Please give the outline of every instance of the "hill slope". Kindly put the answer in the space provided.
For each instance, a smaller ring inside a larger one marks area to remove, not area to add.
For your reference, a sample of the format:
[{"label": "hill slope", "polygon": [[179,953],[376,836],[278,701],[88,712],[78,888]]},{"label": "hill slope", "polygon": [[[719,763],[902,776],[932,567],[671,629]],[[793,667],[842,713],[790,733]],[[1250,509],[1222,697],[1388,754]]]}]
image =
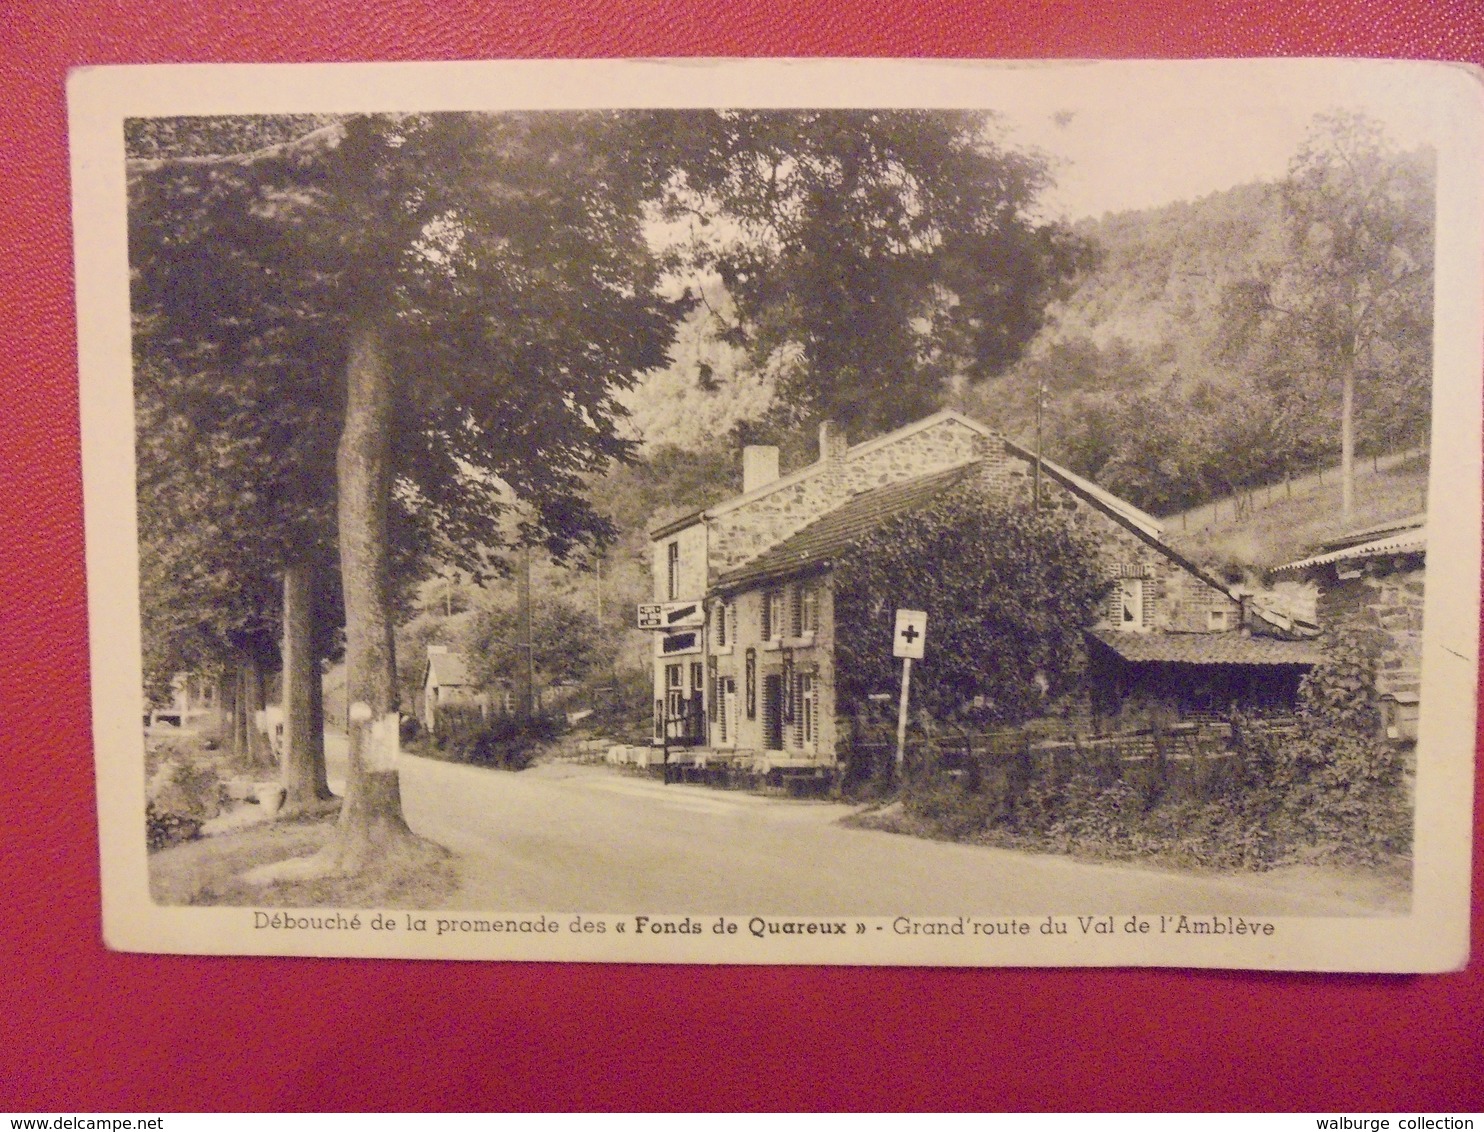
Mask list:
[{"label": "hill slope", "polygon": [[1187,514],[1164,518],[1166,541],[1194,560],[1231,575],[1259,572],[1304,557],[1321,543],[1350,531],[1426,511],[1428,458],[1425,452],[1393,461],[1361,462],[1357,467],[1354,517],[1348,523],[1340,520],[1340,482],[1337,469],[1294,480],[1291,487],[1282,483]]}]

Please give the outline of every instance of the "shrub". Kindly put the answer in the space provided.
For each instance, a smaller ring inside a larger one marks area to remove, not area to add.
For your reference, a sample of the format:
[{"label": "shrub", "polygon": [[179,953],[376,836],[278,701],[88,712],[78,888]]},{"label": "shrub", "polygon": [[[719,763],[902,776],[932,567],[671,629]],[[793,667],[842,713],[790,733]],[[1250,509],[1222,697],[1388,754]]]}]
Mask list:
[{"label": "shrub", "polygon": [[[905,811],[923,833],[958,840],[990,840],[1111,857],[1157,854],[1184,864],[1218,867],[1264,868],[1298,859],[1327,859],[1364,864],[1380,863],[1410,853],[1412,830],[1402,753],[1383,739],[1374,703],[1374,668],[1362,640],[1342,633],[1326,643],[1325,658],[1302,683],[1297,724],[1278,730],[1238,715],[1232,719],[1232,740],[1223,747],[1167,727],[1168,721],[1151,717],[1153,752],[1144,736],[1132,752],[1115,744],[1033,748],[1031,727],[1021,728],[1019,744],[991,743],[994,752],[965,757],[966,738],[925,722],[901,790]],[[857,741],[880,738],[863,718],[854,730]]]},{"label": "shrub", "polygon": [[1405,766],[1399,750],[1382,737],[1380,718],[1374,702],[1375,664],[1359,636],[1343,631],[1326,642],[1324,659],[1305,677],[1300,687],[1300,710],[1297,727],[1290,735],[1242,735],[1239,742],[1251,766],[1268,766],[1276,802],[1271,808],[1275,827],[1295,845],[1318,855],[1363,863],[1374,863],[1411,852],[1412,822],[1405,786]]},{"label": "shrub", "polygon": [[430,753],[439,754],[451,761],[486,767],[516,771],[525,769],[532,764],[541,745],[554,739],[561,733],[562,725],[558,720],[545,716],[524,717],[497,715],[485,718],[477,708],[456,706],[440,709],[431,739]]},{"label": "shrub", "polygon": [[218,815],[224,809],[223,785],[216,763],[185,761],[178,749],[169,748],[154,766],[146,785],[146,840],[149,849],[156,850],[197,837],[205,821]]},{"label": "shrub", "polygon": [[203,823],[197,819],[175,813],[159,811],[151,801],[146,806],[146,838],[148,851],[157,851],[198,837]]}]

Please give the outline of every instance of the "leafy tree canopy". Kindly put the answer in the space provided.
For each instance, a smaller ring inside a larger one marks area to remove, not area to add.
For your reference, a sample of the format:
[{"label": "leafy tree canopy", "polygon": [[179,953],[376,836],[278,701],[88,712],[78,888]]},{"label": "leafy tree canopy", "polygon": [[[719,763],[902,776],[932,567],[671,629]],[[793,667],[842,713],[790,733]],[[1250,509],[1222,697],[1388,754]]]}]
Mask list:
[{"label": "leafy tree canopy", "polygon": [[1044,309],[1078,264],[1083,245],[1062,228],[1035,222],[1030,211],[1049,177],[1044,161],[996,145],[990,117],[980,113],[907,110],[733,111],[708,116],[680,115],[668,125],[677,160],[666,215],[691,222],[690,263],[720,277],[737,309],[728,340],[748,346],[755,366],[777,371],[778,401],[771,430],[829,416],[861,436],[896,427],[938,409],[949,378],[980,379],[1009,365],[1040,326]]},{"label": "leafy tree canopy", "polygon": [[[351,322],[371,307],[387,311],[388,364],[396,375],[395,498],[409,527],[405,539],[473,571],[491,567],[469,554],[500,543],[497,516],[514,497],[535,507],[525,532],[558,553],[608,531],[582,500],[580,475],[629,450],[615,430],[614,392],[663,360],[672,325],[685,303],[655,298],[656,269],[641,229],[641,200],[654,193],[646,165],[629,157],[624,119],[605,114],[447,115],[346,117],[284,139],[298,119],[206,120],[196,133],[234,144],[229,152],[192,156],[205,142],[180,140],[187,128],[175,123],[167,133],[182,157],[138,157],[131,164],[131,248],[136,305],[147,349],[219,377],[223,392],[256,369],[282,379],[290,368],[312,377],[303,387],[281,386],[280,415],[332,464],[338,429],[302,419],[317,412],[339,421]],[[158,130],[136,152],[159,152]],[[333,498],[333,479],[321,477],[322,490]]]}]

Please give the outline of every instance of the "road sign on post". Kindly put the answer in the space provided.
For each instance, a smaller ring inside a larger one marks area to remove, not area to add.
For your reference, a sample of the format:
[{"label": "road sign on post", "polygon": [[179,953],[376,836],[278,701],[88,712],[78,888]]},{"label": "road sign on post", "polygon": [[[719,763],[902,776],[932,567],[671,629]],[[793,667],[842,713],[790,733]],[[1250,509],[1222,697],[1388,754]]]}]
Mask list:
[{"label": "road sign on post", "polygon": [[922,659],[924,655],[927,615],[922,611],[900,609],[896,611],[893,656],[899,658]]},{"label": "road sign on post", "polygon": [[897,736],[896,765],[899,779],[904,766],[906,725],[907,725],[912,660],[924,658],[927,616],[924,611],[898,609],[896,613],[894,635],[893,655],[903,660]]}]

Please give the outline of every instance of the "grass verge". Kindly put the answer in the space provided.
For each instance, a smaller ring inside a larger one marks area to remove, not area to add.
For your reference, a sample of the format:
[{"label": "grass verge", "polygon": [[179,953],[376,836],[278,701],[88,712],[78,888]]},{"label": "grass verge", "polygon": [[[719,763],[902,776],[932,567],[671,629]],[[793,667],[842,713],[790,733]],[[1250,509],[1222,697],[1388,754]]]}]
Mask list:
[{"label": "grass verge", "polygon": [[254,885],[240,879],[250,869],[318,852],[335,831],[335,817],[318,817],[265,823],[223,835],[189,841],[149,855],[151,898],[159,905],[281,907],[425,908],[438,907],[458,888],[459,878],[451,853],[427,842],[415,842],[393,853],[357,876]]}]

